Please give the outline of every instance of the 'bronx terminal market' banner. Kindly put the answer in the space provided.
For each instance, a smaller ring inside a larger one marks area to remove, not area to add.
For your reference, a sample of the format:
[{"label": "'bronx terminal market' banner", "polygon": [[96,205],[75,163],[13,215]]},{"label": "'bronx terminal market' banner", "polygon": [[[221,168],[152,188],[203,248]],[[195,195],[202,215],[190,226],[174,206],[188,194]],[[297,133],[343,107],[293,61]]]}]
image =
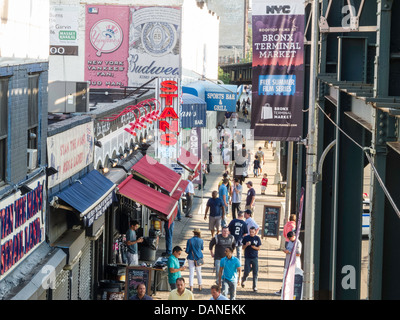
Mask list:
[{"label": "'bronx terminal market' banner", "polygon": [[253,36],[253,66],[251,129],[254,129],[254,139],[259,140],[286,141],[299,140],[302,135],[304,76],[304,1],[300,0],[253,0],[253,14],[252,18]]}]

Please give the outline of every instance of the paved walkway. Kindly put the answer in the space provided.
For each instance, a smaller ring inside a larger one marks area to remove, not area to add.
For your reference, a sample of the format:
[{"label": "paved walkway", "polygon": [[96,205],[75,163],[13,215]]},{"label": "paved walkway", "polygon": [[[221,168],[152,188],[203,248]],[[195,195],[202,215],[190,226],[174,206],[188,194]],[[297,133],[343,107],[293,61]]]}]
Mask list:
[{"label": "paved walkway", "polygon": [[[175,221],[173,240],[173,246],[178,245],[185,250],[187,240],[192,237],[194,228],[200,228],[202,232],[202,238],[204,241],[204,259],[205,263],[202,268],[203,289],[199,292],[196,275],[194,278],[194,288],[193,292],[196,300],[208,300],[210,297],[210,287],[215,283],[215,279],[213,267],[213,261],[208,248],[211,238],[211,234],[208,228],[208,219],[204,221],[204,215],[206,202],[211,196],[211,192],[218,189],[218,184],[222,178],[224,169],[222,164],[211,164],[211,171],[207,176],[207,180],[204,191],[196,190],[193,206],[193,218],[187,218],[183,216],[181,221]],[[252,272],[247,280],[245,288],[238,287],[237,292],[237,300],[243,300],[255,299],[260,300],[272,299],[276,300],[281,298],[273,294],[281,288],[285,255],[280,249],[280,239],[272,238],[264,238],[262,241],[262,247],[259,252],[259,261],[258,292],[254,293],[252,289]],[[264,146],[264,141],[254,141],[254,154],[260,145],[265,153],[265,162],[262,170],[268,174],[269,183],[265,195],[260,195],[260,187],[261,177],[254,178],[252,172],[252,167],[249,168],[249,176],[246,181],[252,181],[257,194],[254,218],[259,225],[261,225],[263,205],[267,203],[278,205],[282,205],[281,214],[281,232],[283,228],[285,201],[285,197],[277,197],[277,186],[274,182],[274,178],[276,171],[276,161],[272,155],[271,145],[267,150]],[[152,296],[156,300],[164,300],[168,298],[169,291],[157,291],[156,295]],[[159,243],[158,258],[165,250],[165,240],[162,236]],[[186,262],[187,269],[182,274],[186,281],[187,289],[189,286],[189,270]],[[243,209],[247,191],[247,187],[243,183],[242,207]],[[238,128],[245,129],[249,129],[249,123],[239,122]],[[227,224],[231,219],[231,213],[227,218]],[[181,258],[186,257],[186,253],[182,253]]]}]

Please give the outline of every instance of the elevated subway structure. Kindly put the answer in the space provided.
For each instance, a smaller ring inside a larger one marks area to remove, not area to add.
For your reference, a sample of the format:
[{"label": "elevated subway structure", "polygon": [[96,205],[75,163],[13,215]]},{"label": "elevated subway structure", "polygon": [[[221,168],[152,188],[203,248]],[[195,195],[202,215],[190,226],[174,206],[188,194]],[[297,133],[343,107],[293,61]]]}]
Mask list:
[{"label": "elevated subway structure", "polygon": [[[400,4],[393,1],[343,1],[321,0],[318,18],[318,68],[316,102],[315,110],[316,120],[315,148],[317,161],[323,156],[324,160],[321,172],[315,172],[314,188],[315,196],[314,214],[315,230],[313,242],[314,261],[313,276],[314,299],[356,300],[365,298],[373,300],[400,299],[400,276],[396,270],[400,259],[395,239],[400,226],[400,219],[397,209],[400,205],[400,193],[398,189],[400,158],[399,123],[400,111],[400,37],[395,31],[399,29]],[[291,207],[291,211],[296,213],[300,188],[305,185],[306,149],[298,145],[293,153],[292,182]],[[371,205],[370,231],[368,240],[362,240],[363,193],[368,193]],[[362,274],[362,259],[363,241],[367,241],[368,258],[366,274]],[[306,30],[306,59],[308,59],[311,43],[309,39],[310,31]],[[306,1],[306,16],[310,14],[312,1]],[[366,293],[361,295],[362,275],[366,284]],[[305,107],[305,137],[307,137],[307,107]],[[304,251],[311,250],[304,244]],[[306,217],[311,212],[303,212]],[[306,28],[311,24],[306,21]],[[371,175],[367,180],[366,173]]]}]

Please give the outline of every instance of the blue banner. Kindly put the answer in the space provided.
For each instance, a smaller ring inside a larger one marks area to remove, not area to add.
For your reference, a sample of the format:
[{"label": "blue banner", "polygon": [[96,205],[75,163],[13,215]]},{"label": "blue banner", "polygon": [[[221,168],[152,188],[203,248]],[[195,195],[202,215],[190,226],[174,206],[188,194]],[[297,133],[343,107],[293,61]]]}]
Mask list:
[{"label": "blue banner", "polygon": [[205,100],[207,104],[207,110],[210,111],[222,111],[235,112],[236,110],[236,104],[237,96],[236,92],[212,92],[206,91],[205,94]]},{"label": "blue banner", "polygon": [[207,127],[206,126],[206,104],[187,104],[183,103],[185,104],[181,104],[180,112],[179,116],[181,123],[181,128]]}]

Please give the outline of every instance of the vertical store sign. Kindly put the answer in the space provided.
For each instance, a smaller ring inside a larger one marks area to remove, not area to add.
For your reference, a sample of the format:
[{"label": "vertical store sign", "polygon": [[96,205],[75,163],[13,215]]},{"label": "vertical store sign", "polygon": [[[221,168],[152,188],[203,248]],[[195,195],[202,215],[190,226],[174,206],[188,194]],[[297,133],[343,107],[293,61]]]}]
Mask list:
[{"label": "vertical store sign", "polygon": [[50,43],[49,54],[52,55],[71,55],[78,56],[78,26],[79,8],[78,6],[56,5],[50,5],[49,20]]},{"label": "vertical store sign", "polygon": [[[129,59],[128,82],[129,86],[138,87],[157,77],[163,78],[180,77],[180,50],[181,28],[181,7],[156,7],[130,7],[129,26]],[[153,82],[146,85],[155,87]]]},{"label": "vertical store sign", "polygon": [[102,5],[96,6],[90,5],[86,5],[86,23],[85,46],[85,81],[89,81],[91,88],[119,88],[122,86],[127,86],[127,67],[129,34],[128,36],[129,25],[128,21],[129,17],[129,7],[125,6],[114,6]]},{"label": "vertical store sign", "polygon": [[0,202],[0,280],[6,276],[13,270],[41,244],[45,239],[44,220],[46,208],[46,179],[43,177],[26,185],[33,190],[24,195],[19,192],[15,193],[11,196],[6,198]]},{"label": "vertical store sign", "polygon": [[167,79],[159,78],[156,85],[156,99],[160,102],[161,108],[161,112],[158,119],[157,138],[157,145],[156,156],[160,161],[161,163],[166,164],[175,163],[178,156],[180,142],[179,135],[180,124],[179,126],[179,110],[181,91],[180,86],[180,82],[177,78],[171,79]]},{"label": "vertical store sign", "polygon": [[[191,129],[189,145],[188,151],[192,154],[200,159],[202,159],[202,143],[201,127],[195,127]],[[195,172],[194,173],[194,178],[192,181],[193,184],[202,184],[202,164],[199,169]]]},{"label": "vertical store sign", "polygon": [[304,1],[294,0],[254,0],[252,21],[253,35],[253,84],[251,126],[254,131],[254,139],[259,140],[288,141],[299,140],[302,135],[302,131],[304,88]]}]

